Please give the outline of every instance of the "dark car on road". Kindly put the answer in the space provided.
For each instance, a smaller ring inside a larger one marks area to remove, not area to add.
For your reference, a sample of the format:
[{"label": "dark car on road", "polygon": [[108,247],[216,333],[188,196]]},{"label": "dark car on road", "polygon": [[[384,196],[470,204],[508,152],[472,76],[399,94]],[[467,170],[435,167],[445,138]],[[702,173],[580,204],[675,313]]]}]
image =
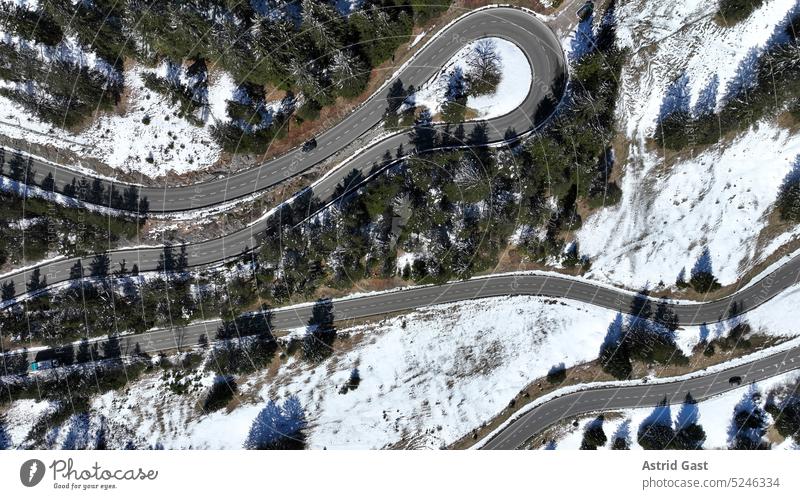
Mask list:
[{"label": "dark car on road", "polygon": [[305,142],[302,147],[302,151],[304,152],[308,152],[316,148],[317,146],[317,142],[315,138],[312,138]]},{"label": "dark car on road", "polygon": [[594,4],[592,1],[588,1],[575,13],[580,21],[583,22],[590,18],[593,13],[594,9]]},{"label": "dark car on road", "polygon": [[740,385],[742,381],[742,377],[740,376],[733,376],[729,378],[729,384],[732,385]]}]

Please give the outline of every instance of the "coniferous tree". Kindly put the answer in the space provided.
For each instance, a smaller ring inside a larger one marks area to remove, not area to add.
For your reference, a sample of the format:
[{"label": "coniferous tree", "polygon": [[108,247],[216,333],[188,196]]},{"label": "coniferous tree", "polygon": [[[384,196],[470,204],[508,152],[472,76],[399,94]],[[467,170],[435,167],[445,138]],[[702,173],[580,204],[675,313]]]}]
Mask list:
[{"label": "coniferous tree", "polygon": [[13,299],[15,295],[15,285],[13,281],[9,280],[2,284],[2,301],[5,301]]},{"label": "coniferous tree", "polygon": [[41,272],[39,267],[35,267],[31,273],[29,280],[27,284],[27,292],[34,292],[42,289],[46,287],[46,278],[41,276]]},{"label": "coniferous tree", "polygon": [[312,316],[308,322],[307,332],[303,344],[303,351],[306,358],[313,361],[319,361],[330,355],[333,351],[332,347],[337,334],[336,329],[333,324],[334,320],[333,304],[330,299],[320,299],[315,304],[312,310]]},{"label": "coniferous tree", "polygon": [[622,315],[619,313],[609,326],[599,354],[599,361],[604,371],[619,379],[626,379],[630,376],[632,369],[630,354],[625,338],[625,333]]},{"label": "coniferous tree", "polygon": [[708,248],[705,248],[692,269],[690,283],[695,290],[701,293],[705,293],[713,291],[721,287],[716,278],[713,274],[713,270],[710,252]]},{"label": "coniferous tree", "polygon": [[630,450],[630,421],[629,419],[622,422],[618,427],[611,439],[611,450]]},{"label": "coniferous tree", "polygon": [[84,337],[80,340],[77,351],[76,356],[76,363],[86,363],[92,360],[88,339]]},{"label": "coniferous tree", "polygon": [[605,432],[603,428],[604,419],[604,415],[600,415],[585,426],[582,442],[580,448],[582,450],[595,450],[599,447],[605,446],[607,439]]},{"label": "coniferous tree", "polygon": [[55,192],[55,183],[54,178],[52,172],[48,172],[47,176],[43,180],[40,187],[47,192]]},{"label": "coniferous tree", "polygon": [[114,359],[119,358],[122,354],[118,336],[109,334],[106,341],[102,344],[103,350],[103,357],[106,359]]},{"label": "coniferous tree", "polygon": [[742,400],[735,406],[729,433],[731,437],[728,443],[729,449],[740,450],[768,450],[772,445],[764,439],[768,424],[767,414],[759,404],[760,394],[752,390],[743,396]]},{"label": "coniferous tree", "polygon": [[266,407],[260,411],[253,422],[244,444],[244,448],[254,450],[281,449],[296,449],[305,447],[305,439],[303,432],[307,424],[304,410],[297,396],[289,396],[281,406],[271,400],[267,402]]},{"label": "coniferous tree", "polygon": [[794,166],[784,179],[780,187],[776,204],[782,219],[789,222],[800,222],[800,158],[798,158]]},{"label": "coniferous tree", "polygon": [[678,413],[675,424],[676,433],[673,448],[683,450],[694,450],[701,449],[706,437],[705,432],[699,422],[699,412],[696,400],[689,394],[687,394],[683,405]]},{"label": "coniferous tree", "polygon": [[643,421],[638,429],[637,439],[642,448],[649,450],[663,450],[671,447],[675,438],[675,433],[672,424],[670,407],[665,399],[654,409],[650,416]]}]

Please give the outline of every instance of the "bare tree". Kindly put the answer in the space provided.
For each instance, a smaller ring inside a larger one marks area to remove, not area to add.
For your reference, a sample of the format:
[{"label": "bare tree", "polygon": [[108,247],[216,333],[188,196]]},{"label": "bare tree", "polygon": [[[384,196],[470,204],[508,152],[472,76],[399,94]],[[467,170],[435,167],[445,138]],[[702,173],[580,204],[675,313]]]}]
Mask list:
[{"label": "bare tree", "polygon": [[477,42],[472,52],[467,59],[467,63],[469,67],[469,90],[472,95],[484,95],[493,92],[499,83],[501,78],[500,64],[501,60],[497,52],[497,45],[492,39],[484,39]]}]

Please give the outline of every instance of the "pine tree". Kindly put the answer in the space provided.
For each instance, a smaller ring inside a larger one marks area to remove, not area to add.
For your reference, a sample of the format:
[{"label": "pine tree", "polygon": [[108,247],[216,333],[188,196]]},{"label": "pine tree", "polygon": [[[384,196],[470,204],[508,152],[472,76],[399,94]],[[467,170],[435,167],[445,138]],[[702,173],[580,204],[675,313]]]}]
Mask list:
[{"label": "pine tree", "polygon": [[788,173],[780,187],[776,204],[778,210],[783,220],[789,222],[800,222],[800,158],[798,158],[789,174]]},{"label": "pine tree", "polygon": [[603,426],[604,420],[604,416],[601,414],[596,418],[585,426],[584,433],[580,449],[583,450],[595,450],[599,447],[605,446],[607,439]]},{"label": "pine tree", "polygon": [[16,293],[15,290],[15,285],[13,281],[9,280],[2,284],[2,301],[5,301],[13,299]]},{"label": "pine tree", "polygon": [[642,447],[647,450],[662,450],[670,448],[673,443],[675,436],[675,432],[672,426],[670,406],[665,398],[642,423],[639,428],[637,436],[637,440]]},{"label": "pine tree", "polygon": [[121,351],[119,340],[117,336],[109,334],[106,341],[102,344],[103,352],[103,357],[106,359],[115,359],[120,357],[122,352]]},{"label": "pine tree", "polygon": [[55,192],[55,185],[54,178],[52,172],[48,172],[47,176],[43,180],[41,184],[42,191],[50,192]]},{"label": "pine tree", "polygon": [[24,181],[25,177],[26,165],[25,159],[20,152],[14,152],[9,163],[9,177],[15,180],[20,181]]},{"label": "pine tree", "polygon": [[41,272],[39,267],[35,267],[32,272],[27,285],[27,289],[28,293],[37,291],[42,289],[46,287],[46,278],[41,277]]},{"label": "pine tree", "polygon": [[312,316],[308,322],[307,332],[303,344],[303,351],[306,358],[312,361],[321,361],[333,352],[333,346],[337,333],[336,329],[333,324],[334,320],[333,304],[330,299],[320,299],[315,304],[312,310]]},{"label": "pine tree", "polygon": [[76,355],[76,363],[86,363],[92,360],[89,343],[87,338],[82,338],[79,343],[78,348]]},{"label": "pine tree", "polygon": [[677,331],[679,320],[677,314],[671,305],[665,298],[659,300],[654,317],[654,321],[664,326],[668,331],[673,332]]},{"label": "pine tree", "polygon": [[697,405],[697,401],[689,394],[687,394],[684,403],[677,416],[675,424],[676,430],[675,439],[673,448],[683,450],[694,450],[701,449],[706,437],[705,432],[699,422],[699,411]]},{"label": "pine tree", "polygon": [[302,432],[306,426],[305,412],[297,396],[289,396],[281,407],[270,399],[265,407],[260,411],[253,422],[244,444],[244,448],[254,450],[279,449],[295,449],[304,447],[304,438]]},{"label": "pine tree", "polygon": [[764,439],[768,424],[767,414],[759,404],[760,394],[752,389],[749,393],[745,394],[741,401],[735,406],[731,428],[729,432],[732,436],[728,443],[729,449],[740,450],[763,450],[771,448],[771,444]]},{"label": "pine tree", "polygon": [[599,354],[599,361],[604,371],[619,379],[628,379],[632,371],[632,366],[630,358],[630,353],[625,338],[625,333],[622,315],[619,313],[609,326]]},{"label": "pine tree", "polygon": [[692,269],[690,283],[696,292],[707,293],[719,289],[720,285],[713,273],[713,268],[709,248],[705,248]]}]

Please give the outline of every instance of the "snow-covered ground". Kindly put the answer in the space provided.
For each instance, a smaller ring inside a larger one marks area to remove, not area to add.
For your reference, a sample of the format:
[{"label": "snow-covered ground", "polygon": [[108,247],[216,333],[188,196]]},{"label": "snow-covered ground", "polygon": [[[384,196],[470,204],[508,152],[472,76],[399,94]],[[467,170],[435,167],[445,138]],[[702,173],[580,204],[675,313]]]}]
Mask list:
[{"label": "snow-covered ground", "polygon": [[[80,157],[89,157],[100,161],[115,169],[148,177],[158,177],[170,173],[181,174],[204,169],[218,161],[222,151],[211,133],[212,124],[227,121],[227,101],[234,99],[237,85],[229,74],[221,71],[211,71],[208,78],[207,103],[194,117],[194,123],[179,115],[179,106],[171,104],[169,97],[161,95],[146,88],[142,79],[146,72],[180,81],[184,85],[189,81],[183,67],[173,67],[174,74],[166,75],[168,66],[163,63],[153,69],[134,64],[121,75],[93,53],[84,49],[74,38],[69,37],[54,47],[33,43],[0,30],[0,41],[28,50],[44,61],[61,60],[124,78],[125,89],[122,102],[118,110],[101,114],[87,127],[79,131],[69,132],[42,121],[11,100],[0,96],[0,135],[68,150]],[[274,110],[281,105],[281,99],[266,102],[266,108]],[[29,8],[35,8],[35,3],[21,2]],[[8,82],[0,81],[0,86],[11,86]]]},{"label": "snow-covered ground", "polygon": [[50,145],[95,158],[114,168],[131,173],[140,173],[147,177],[158,177],[172,172],[180,174],[203,169],[215,163],[220,157],[221,149],[211,135],[210,126],[218,120],[227,120],[226,100],[231,99],[236,85],[228,74],[220,73],[211,76],[208,90],[209,114],[204,126],[195,126],[177,115],[177,108],[171,105],[167,98],[145,88],[141,77],[143,72],[153,70],[137,66],[125,72],[126,89],[129,93],[126,109],[123,114],[103,114],[90,127],[77,133],[67,132],[40,121],[12,101],[0,96],[0,134],[38,144]]},{"label": "snow-covered ground", "polygon": [[771,254],[757,250],[757,240],[765,226],[782,181],[800,156],[800,136],[764,122],[756,129],[751,129],[725,148],[714,148],[696,157],[674,164],[667,173],[657,168],[660,160],[657,154],[638,150],[631,152],[632,160],[641,163],[628,163],[622,185],[623,197],[619,205],[603,209],[587,219],[578,235],[581,252],[591,256],[592,266],[588,277],[631,287],[654,285],[662,281],[668,286],[674,284],[682,268],[688,273],[706,247],[711,254],[714,273],[722,284],[734,283],[749,268]]},{"label": "snow-covered ground", "polygon": [[[532,82],[532,70],[525,54],[513,43],[501,38],[488,37],[481,40],[490,40],[496,44],[496,52],[500,59],[501,79],[494,93],[480,96],[468,96],[466,106],[476,112],[475,119],[489,119],[507,114],[517,108],[527,98]],[[446,102],[452,71],[460,71],[465,74],[469,71],[467,60],[480,40],[476,40],[465,46],[430,80],[421,86],[415,93],[410,96],[401,108],[402,111],[412,106],[425,107],[434,115],[438,114]]]},{"label": "snow-covered ground", "polygon": [[[333,357],[317,367],[310,368],[303,362],[288,361],[259,392],[262,399],[278,399],[295,393],[301,398],[311,425],[308,444],[313,448],[379,448],[398,443],[403,437],[412,438],[415,446],[435,448],[455,440],[504,407],[511,398],[534,377],[545,373],[556,363],[576,364],[594,357],[613,313],[574,302],[547,304],[547,299],[511,298],[484,300],[456,305],[433,307],[375,326],[350,328],[344,332],[358,338],[358,346],[350,350],[335,353]],[[165,412],[155,401],[164,394],[152,390],[153,404],[147,401],[146,393],[132,391],[131,395],[107,395],[95,403],[97,410],[110,418],[128,422],[134,428],[146,425],[137,433],[152,444],[158,441],[168,447],[237,448],[241,446],[251,422],[263,404],[243,405],[228,415],[220,412],[186,421],[180,413],[171,433],[159,431],[144,423]],[[357,389],[341,395],[339,389],[356,365],[360,370],[362,381]],[[128,405],[127,400],[137,400],[138,411],[122,411],[118,408]],[[249,382],[266,381],[259,374]],[[165,413],[176,414],[171,408]]]},{"label": "snow-covered ground", "polygon": [[720,26],[712,19],[717,3],[695,0],[656,2],[638,0],[618,6],[620,42],[634,53],[623,71],[618,120],[631,145],[628,157],[620,157],[623,167],[621,203],[590,216],[577,235],[581,252],[593,259],[589,277],[631,287],[673,283],[683,267],[688,272],[702,251],[708,246],[715,274],[722,284],[729,284],[798,234],[798,230],[780,236],[774,241],[759,248],[759,235],[766,225],[781,182],[800,156],[800,139],[769,121],[762,122],[727,143],[721,143],[694,157],[665,166],[660,151],[647,150],[646,140],[651,137],[667,94],[689,111],[719,108],[730,94],[749,80],[755,55],[780,38],[788,12],[800,8],[797,0],[770,0],[745,20],[731,27]]},{"label": "snow-covered ground", "polygon": [[[177,396],[165,387],[160,374],[138,381],[123,392],[110,392],[92,400],[92,418],[104,418],[108,424],[143,445],[162,445],[167,448],[240,448],[255,417],[267,400],[280,401],[293,394],[300,398],[309,421],[308,442],[311,448],[380,448],[396,445],[435,448],[452,443],[505,408],[509,400],[531,381],[546,374],[552,366],[563,362],[566,368],[595,358],[615,312],[577,302],[533,297],[496,298],[431,307],[371,325],[346,328],[339,332],[353,344],[315,367],[291,356],[275,373],[263,371],[237,380],[242,397],[235,410],[203,414],[197,407],[197,395]],[[800,336],[795,320],[782,311],[800,308],[800,286],[787,290],[746,317],[755,331],[785,337]],[[17,401],[7,410],[5,423],[13,444],[18,446],[37,417],[18,416],[34,412],[30,401]],[[687,354],[704,335],[712,339],[727,333],[730,323],[680,329],[677,343]],[[339,393],[355,366],[360,370],[361,382],[357,389]],[[212,374],[199,372],[201,385],[209,386]],[[70,432],[60,429],[55,443]]]},{"label": "snow-covered ground", "polygon": [[[715,106],[724,102],[731,93],[750,80],[754,59],[766,47],[783,39],[782,33],[789,13],[800,9],[797,0],[768,0],[748,18],[732,26],[721,26],[713,19],[718,3],[705,0],[679,0],[671,2],[654,2],[647,0],[636,0],[618,5],[618,37],[620,44],[635,52],[623,73],[622,110],[628,136],[642,138],[652,134],[668,89],[683,76],[688,78],[689,105],[693,108],[702,100],[712,100]],[[655,52],[649,51],[655,43]],[[714,92],[708,92],[710,83]]]},{"label": "snow-covered ground", "polygon": [[[794,371],[750,385],[744,386],[698,403],[697,408],[698,423],[702,426],[706,436],[703,449],[724,449],[728,447],[732,435],[731,426],[735,407],[743,401],[748,401],[755,392],[762,395],[757,403],[762,409],[768,392],[779,387],[797,382],[800,373]],[[653,408],[638,408],[618,412],[619,416],[605,421],[603,429],[608,438],[606,446],[597,448],[605,450],[610,448],[615,436],[627,437],[631,449],[642,450],[635,437],[642,422],[653,414]],[[567,425],[562,428],[563,432],[556,442],[554,448],[552,442],[543,447],[563,450],[580,448],[584,427],[595,419],[593,415],[578,419],[578,426]],[[773,449],[800,449],[800,443],[790,438],[774,446]],[[669,414],[675,422],[683,404],[669,405]],[[772,419],[768,416],[770,423]]]}]

